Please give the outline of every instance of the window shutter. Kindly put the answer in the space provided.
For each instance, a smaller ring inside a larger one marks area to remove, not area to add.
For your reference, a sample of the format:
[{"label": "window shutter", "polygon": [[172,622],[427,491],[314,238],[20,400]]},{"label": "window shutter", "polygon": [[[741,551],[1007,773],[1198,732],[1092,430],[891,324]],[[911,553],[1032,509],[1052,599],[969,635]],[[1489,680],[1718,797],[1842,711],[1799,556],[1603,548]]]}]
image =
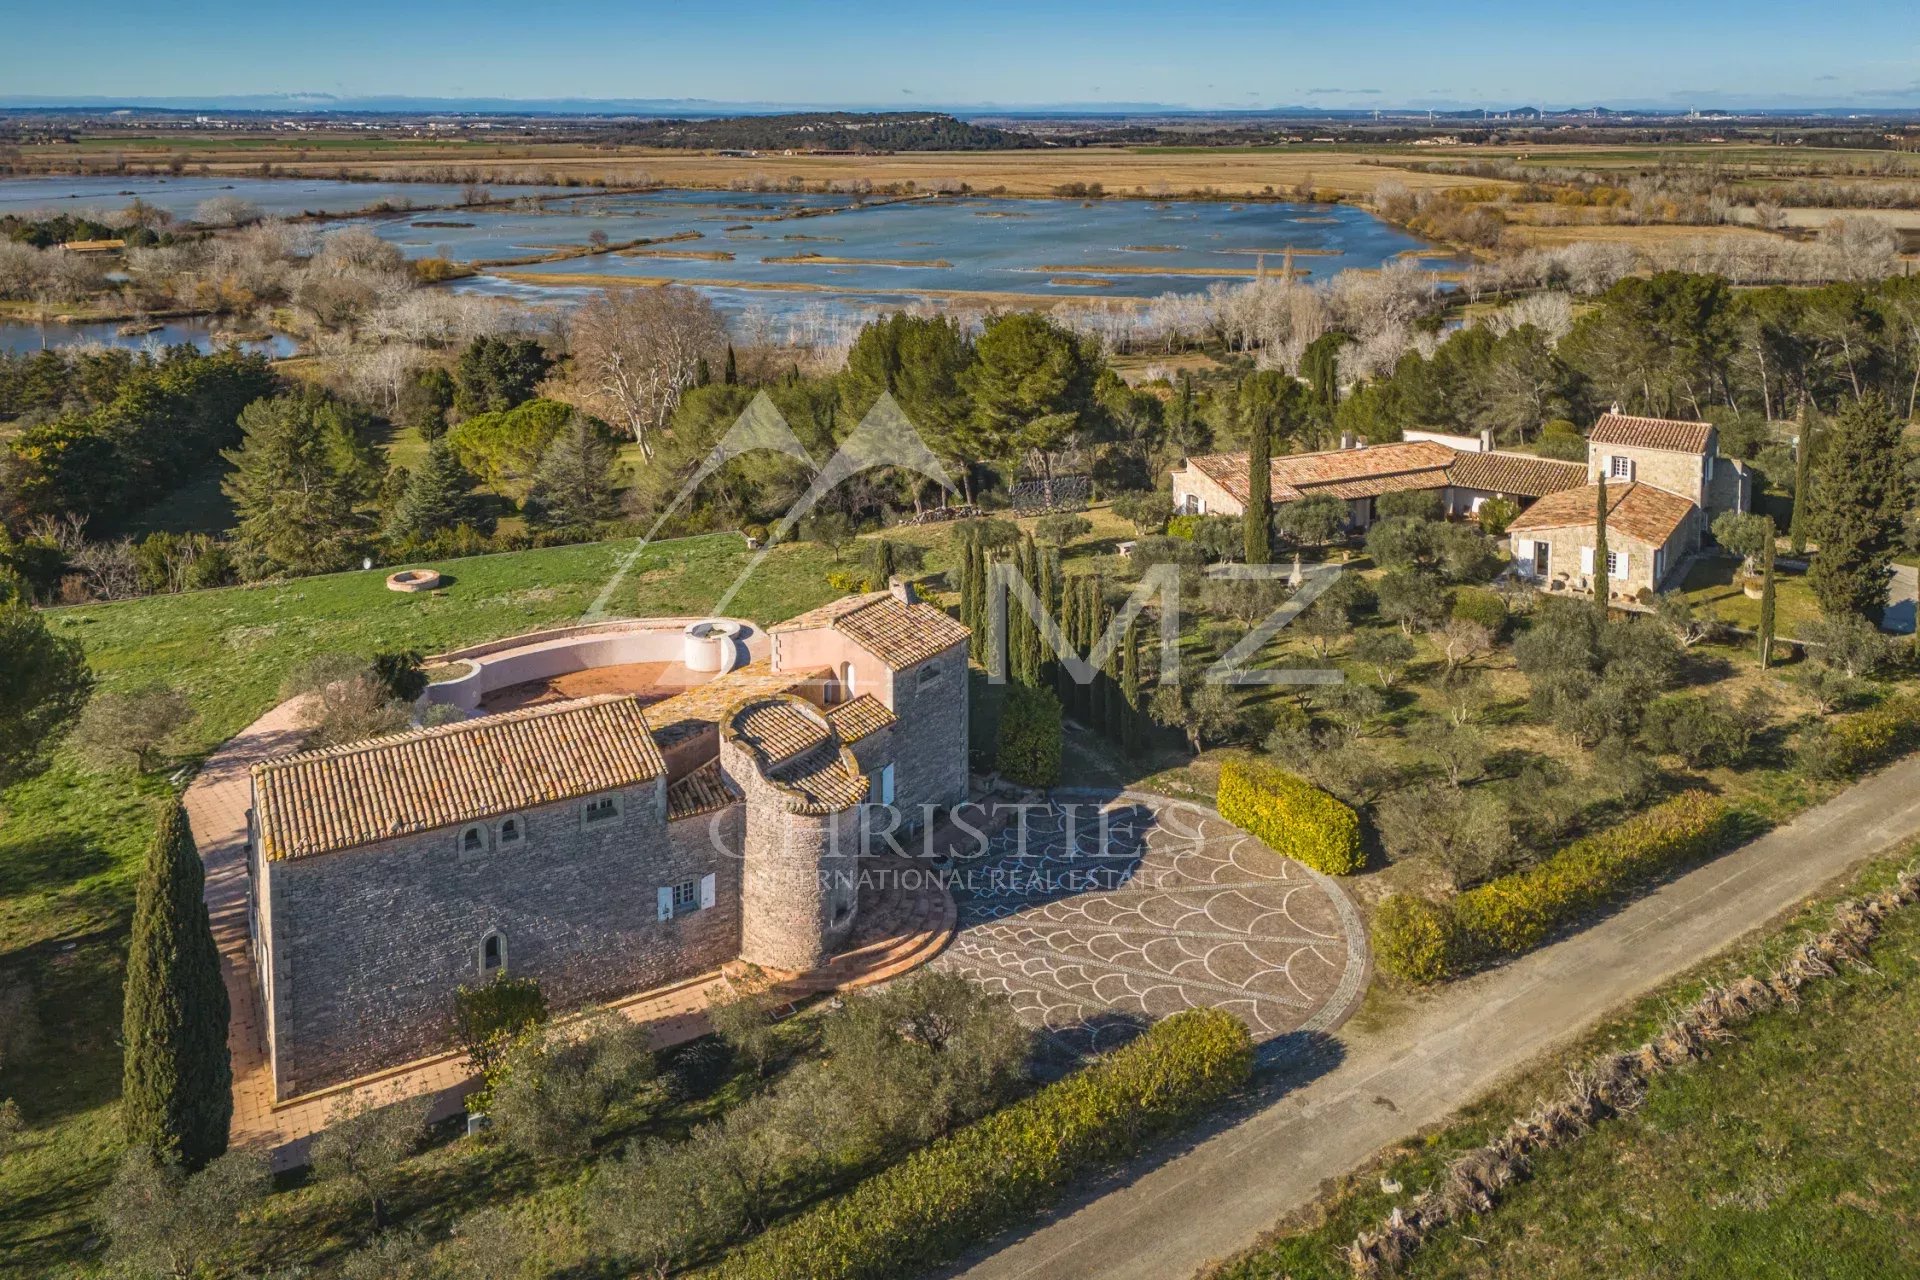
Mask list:
[{"label": "window shutter", "polygon": [[1617,580],[1626,580],[1629,575],[1629,554],[1623,551],[1613,554],[1614,563],[1612,577]]},{"label": "window shutter", "polygon": [[673,916],[673,891],[671,887],[660,887],[657,891],[657,919],[663,921],[670,920]]},{"label": "window shutter", "polygon": [[880,775],[880,793],[879,802],[883,804],[892,804],[894,800],[894,765],[888,764],[882,767]]},{"label": "window shutter", "polygon": [[1585,575],[1592,575],[1594,571],[1594,559],[1595,549],[1591,547],[1582,547],[1581,552],[1581,572]]},{"label": "window shutter", "polygon": [[716,875],[709,873],[701,877],[699,885],[699,904],[701,909],[710,909],[715,906],[716,896]]}]

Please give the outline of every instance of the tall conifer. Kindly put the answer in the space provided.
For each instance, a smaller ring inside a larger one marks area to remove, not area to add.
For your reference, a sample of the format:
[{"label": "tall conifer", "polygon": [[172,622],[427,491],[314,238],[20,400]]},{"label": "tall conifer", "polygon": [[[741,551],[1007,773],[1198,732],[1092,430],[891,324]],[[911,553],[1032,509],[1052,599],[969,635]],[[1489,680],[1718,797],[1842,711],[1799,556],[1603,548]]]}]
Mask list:
[{"label": "tall conifer", "polygon": [[195,1170],[225,1151],[232,1110],[232,1075],[227,1043],[229,1002],[203,896],[204,871],[182,808],[172,803],[162,815],[138,886],[124,995],[123,1129],[129,1145],[143,1146]]}]

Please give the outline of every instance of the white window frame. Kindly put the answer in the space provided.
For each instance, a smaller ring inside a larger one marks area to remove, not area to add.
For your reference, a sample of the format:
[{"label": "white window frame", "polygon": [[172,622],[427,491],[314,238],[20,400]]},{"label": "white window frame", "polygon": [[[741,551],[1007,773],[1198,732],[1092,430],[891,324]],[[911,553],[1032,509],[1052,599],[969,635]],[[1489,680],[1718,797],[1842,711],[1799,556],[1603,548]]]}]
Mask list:
[{"label": "white window frame", "polygon": [[656,896],[657,920],[664,922],[679,916],[713,908],[717,898],[717,882],[715,874],[709,873],[695,878],[657,887]]},{"label": "white window frame", "polygon": [[[476,953],[476,961],[478,976],[483,980],[490,979],[494,974],[507,970],[508,960],[508,946],[505,934],[497,928],[490,929],[483,934]],[[487,962],[487,954],[490,943],[497,943],[496,949],[499,958],[498,963],[490,968]]]},{"label": "white window frame", "polygon": [[[619,793],[608,793],[590,797],[583,801],[580,810],[580,819],[583,830],[596,828],[618,820],[623,816],[624,808]],[[610,806],[610,810],[597,816],[593,813],[595,805],[606,804]]]},{"label": "white window frame", "polygon": [[1544,579],[1551,571],[1551,543],[1536,539],[1531,542],[1529,559],[1533,576]]},{"label": "white window frame", "polygon": [[1613,580],[1620,581],[1626,580],[1630,573],[1630,554],[1623,550],[1616,550],[1610,549],[1608,553],[1608,577]]},{"label": "white window frame", "polygon": [[1630,482],[1634,480],[1635,470],[1635,462],[1629,455],[1609,455],[1608,478],[1622,480]]}]

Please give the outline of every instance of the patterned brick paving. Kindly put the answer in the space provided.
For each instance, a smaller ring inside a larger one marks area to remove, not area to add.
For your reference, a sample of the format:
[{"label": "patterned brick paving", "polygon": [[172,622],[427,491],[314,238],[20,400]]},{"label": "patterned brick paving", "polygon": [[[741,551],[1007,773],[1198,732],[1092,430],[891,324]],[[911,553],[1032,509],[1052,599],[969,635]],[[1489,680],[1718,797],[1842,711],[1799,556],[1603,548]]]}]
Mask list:
[{"label": "patterned brick paving", "polygon": [[1203,807],[1135,794],[1108,801],[1059,794],[1060,803],[995,831],[984,854],[956,863],[959,932],[936,966],[961,973],[1009,996],[1027,1019],[1045,1030],[1056,1049],[1071,1057],[1112,1047],[1149,1021],[1189,1007],[1223,1007],[1246,1021],[1260,1042],[1275,1043],[1290,1033],[1330,1031],[1353,1009],[1364,987],[1368,957],[1356,911],[1333,881],[1279,855]]}]

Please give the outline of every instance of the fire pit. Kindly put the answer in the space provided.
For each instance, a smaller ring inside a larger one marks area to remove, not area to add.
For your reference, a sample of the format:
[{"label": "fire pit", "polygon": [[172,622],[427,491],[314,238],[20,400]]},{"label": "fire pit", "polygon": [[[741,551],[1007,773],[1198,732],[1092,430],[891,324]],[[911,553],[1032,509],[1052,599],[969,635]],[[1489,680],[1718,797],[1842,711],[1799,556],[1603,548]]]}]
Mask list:
[{"label": "fire pit", "polygon": [[388,590],[405,593],[414,593],[428,591],[438,588],[441,584],[440,572],[429,569],[408,569],[393,573],[385,579]]}]

